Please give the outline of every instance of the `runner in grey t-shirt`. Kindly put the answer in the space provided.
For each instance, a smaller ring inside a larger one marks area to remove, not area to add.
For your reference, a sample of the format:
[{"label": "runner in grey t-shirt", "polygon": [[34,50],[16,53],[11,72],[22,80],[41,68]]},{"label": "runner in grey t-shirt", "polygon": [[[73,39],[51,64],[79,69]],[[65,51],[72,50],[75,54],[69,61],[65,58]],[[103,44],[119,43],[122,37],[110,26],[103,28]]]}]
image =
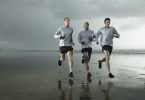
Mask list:
[{"label": "runner in grey t-shirt", "polygon": [[114,37],[119,38],[120,36],[114,27],[110,27],[110,18],[105,18],[104,22],[105,26],[105,27],[102,28],[97,32],[96,37],[97,43],[96,41],[97,45],[99,43],[98,41],[99,35],[100,37],[100,44],[102,47],[102,52],[103,52],[105,57],[101,60],[98,61],[100,70],[102,66],[102,62],[105,62],[106,63],[106,67],[107,67],[109,74],[107,75],[111,78],[114,78],[114,75],[111,73],[110,68],[110,61],[109,63],[111,52],[112,54],[113,44],[113,39]]},{"label": "runner in grey t-shirt", "polygon": [[60,27],[56,32],[54,36],[54,38],[60,38],[59,47],[66,46],[72,46],[73,44],[72,33],[73,35],[73,29],[70,27],[65,27],[64,25]]},{"label": "runner in grey t-shirt", "polygon": [[86,69],[87,73],[87,77],[89,80],[92,75],[89,71],[89,64],[87,63],[89,63],[92,52],[91,44],[93,40],[94,37],[95,39],[94,35],[95,37],[94,31],[90,30],[89,29],[89,24],[90,23],[86,22],[84,24],[84,30],[79,33],[78,37],[78,41],[81,45],[82,49],[81,52],[83,53],[82,62],[84,65]]},{"label": "runner in grey t-shirt", "polygon": [[64,26],[60,27],[56,32],[54,35],[54,38],[59,38],[60,40],[59,45],[60,57],[59,55],[58,65],[61,66],[63,61],[65,60],[65,54],[67,54],[68,62],[69,72],[69,76],[72,77],[73,77],[72,69],[73,65],[73,48],[72,46],[74,45],[72,37],[73,31],[73,29],[69,26],[70,22],[70,18],[69,17],[65,17],[64,20]]}]

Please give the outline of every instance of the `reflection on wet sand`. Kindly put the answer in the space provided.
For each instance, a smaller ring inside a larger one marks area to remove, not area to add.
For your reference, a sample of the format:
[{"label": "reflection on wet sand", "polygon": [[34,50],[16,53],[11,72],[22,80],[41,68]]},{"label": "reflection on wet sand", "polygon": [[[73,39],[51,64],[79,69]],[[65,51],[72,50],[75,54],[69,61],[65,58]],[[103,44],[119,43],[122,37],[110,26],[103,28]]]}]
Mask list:
[{"label": "reflection on wet sand", "polygon": [[113,83],[112,82],[108,82],[107,85],[107,87],[105,88],[102,87],[102,84],[100,80],[98,84],[100,89],[104,95],[104,100],[110,100],[110,95],[109,95],[111,87],[113,86]]},{"label": "reflection on wet sand", "polygon": [[[76,93],[73,93],[74,87],[73,88],[74,84],[74,81],[71,79],[68,80],[69,87],[66,89],[65,85],[64,87],[61,80],[58,81],[59,98],[59,100],[72,100],[73,96],[76,96]],[[79,90],[77,86],[77,88],[75,88],[79,94],[79,96],[77,100],[92,100],[93,98],[92,94],[94,94],[96,93],[92,93],[93,88],[91,88],[89,87],[93,84],[89,82],[91,81],[87,79],[87,82],[82,82],[81,86],[80,84],[81,90]],[[100,91],[102,95],[99,96],[103,96],[104,99],[102,100],[110,100],[110,90],[113,85],[113,83],[111,82],[107,82],[107,86],[105,83],[105,85],[101,83],[103,82],[99,81],[97,85],[97,89],[96,94],[97,93],[97,91]],[[97,98],[99,98],[98,96]]]},{"label": "reflection on wet sand", "polygon": [[72,79],[69,79],[68,81],[69,85],[69,89],[67,93],[66,92],[62,87],[62,83],[60,79],[58,82],[58,86],[59,94],[59,100],[72,100],[73,89],[73,85],[74,83]]},{"label": "reflection on wet sand", "polygon": [[80,94],[79,100],[92,100],[92,98],[90,92],[89,83],[82,83],[82,90]]}]

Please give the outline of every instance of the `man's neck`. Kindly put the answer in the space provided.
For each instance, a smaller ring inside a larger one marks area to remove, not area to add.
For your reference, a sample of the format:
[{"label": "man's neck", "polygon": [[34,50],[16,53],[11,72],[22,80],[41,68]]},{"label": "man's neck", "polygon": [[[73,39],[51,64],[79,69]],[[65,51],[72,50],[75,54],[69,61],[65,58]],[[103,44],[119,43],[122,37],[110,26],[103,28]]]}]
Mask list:
[{"label": "man's neck", "polygon": [[105,28],[109,28],[111,26],[105,26]]},{"label": "man's neck", "polygon": [[64,24],[64,27],[68,28],[69,26],[70,25],[65,26]]},{"label": "man's neck", "polygon": [[87,31],[90,29],[88,28],[86,29],[84,30]]}]

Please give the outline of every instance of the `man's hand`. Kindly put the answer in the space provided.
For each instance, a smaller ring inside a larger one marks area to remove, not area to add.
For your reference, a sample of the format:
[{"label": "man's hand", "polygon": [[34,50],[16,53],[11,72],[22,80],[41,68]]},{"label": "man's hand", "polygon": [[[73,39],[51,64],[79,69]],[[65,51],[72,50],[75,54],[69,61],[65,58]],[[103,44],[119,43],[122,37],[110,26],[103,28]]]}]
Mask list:
[{"label": "man's hand", "polygon": [[61,36],[60,39],[64,39],[65,37],[66,36]]},{"label": "man's hand", "polygon": [[121,36],[118,34],[113,34],[113,37],[119,38]]},{"label": "man's hand", "polygon": [[60,39],[64,39],[65,37],[64,32],[61,32],[60,37]]},{"label": "man's hand", "polygon": [[83,41],[81,41],[81,43],[82,45],[87,44]]},{"label": "man's hand", "polygon": [[93,38],[93,41],[96,42],[96,38]]},{"label": "man's hand", "polygon": [[75,45],[73,41],[72,44],[73,47]]},{"label": "man's hand", "polygon": [[97,46],[99,43],[97,40],[96,42]]}]

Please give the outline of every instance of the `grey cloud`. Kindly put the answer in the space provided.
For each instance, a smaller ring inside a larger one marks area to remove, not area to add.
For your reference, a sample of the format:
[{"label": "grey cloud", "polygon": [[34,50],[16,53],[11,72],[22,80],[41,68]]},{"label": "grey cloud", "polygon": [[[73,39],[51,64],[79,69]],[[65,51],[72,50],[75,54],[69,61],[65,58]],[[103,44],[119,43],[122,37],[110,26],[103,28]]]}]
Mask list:
[{"label": "grey cloud", "polygon": [[145,1],[143,0],[107,0],[73,0],[69,1],[71,0],[28,0],[28,3],[32,6],[42,8],[46,8],[55,16],[59,18],[63,18],[63,17],[68,15],[72,17],[77,19],[84,18],[90,18],[103,17],[108,16],[121,18],[119,17],[126,17],[130,16],[137,17],[141,17],[145,16],[145,11],[144,13],[145,5]]},{"label": "grey cloud", "polygon": [[143,17],[145,14],[144,9],[145,1],[143,0],[107,0],[109,1],[103,0],[94,0],[92,1],[91,2],[92,6],[96,7],[95,6],[97,5],[99,9],[98,13],[99,13],[106,16],[107,15],[115,17],[126,17],[130,16],[137,17]]},{"label": "grey cloud", "polygon": [[121,23],[120,24],[118,27],[119,27],[119,30],[124,31],[132,30],[136,30],[140,28],[140,26],[141,28],[143,24],[144,26],[145,18],[138,18],[140,19],[136,18],[128,18],[124,19],[121,19],[117,21]]},{"label": "grey cloud", "polygon": [[20,0],[14,0],[13,2],[11,1],[6,0],[4,1],[0,1],[0,5],[5,5],[3,6],[4,7],[0,6],[0,44],[1,49],[15,49],[13,48],[20,49],[52,49],[56,48],[55,46],[51,45],[51,42],[55,43],[54,39],[53,38],[53,34],[55,29],[55,25],[59,25],[58,26],[60,25],[56,23],[54,23],[54,19],[59,23],[59,20],[55,19],[48,10],[49,9],[40,9],[32,7],[26,4],[25,5],[25,0],[23,5],[23,1],[19,2],[15,2]]},{"label": "grey cloud", "polygon": [[[99,19],[107,16],[116,18],[137,17],[144,17],[145,15],[143,11],[145,7],[145,1],[143,0],[90,0],[0,0],[0,45],[1,49],[4,48],[8,49],[12,48],[21,49],[57,49],[58,45],[57,41],[53,39],[53,34],[57,29],[57,28],[63,24],[63,18],[64,16],[68,16],[72,17],[74,23],[75,22],[76,22],[74,26],[72,27],[76,30],[73,32],[79,31],[83,28],[82,27],[78,21],[80,22],[80,20],[85,19],[91,19],[95,18]],[[120,26],[121,31],[122,30],[127,30],[124,28],[132,28],[130,27]],[[125,25],[127,26],[132,24],[130,23],[129,23]],[[77,35],[75,35],[75,38],[77,38]],[[139,21],[138,24],[140,23]]]},{"label": "grey cloud", "polygon": [[7,3],[9,5],[16,5],[13,3],[22,4],[28,7],[28,5],[34,7],[44,9],[48,9],[49,13],[50,12],[56,17],[61,19],[65,16],[70,16],[74,19],[88,18],[105,17],[107,16],[112,17],[118,17],[118,18],[122,17],[126,17],[130,16],[135,17],[144,17],[145,15],[144,8],[145,10],[145,1],[143,0],[106,0],[16,0],[10,1],[12,0],[6,0],[5,3]]}]

